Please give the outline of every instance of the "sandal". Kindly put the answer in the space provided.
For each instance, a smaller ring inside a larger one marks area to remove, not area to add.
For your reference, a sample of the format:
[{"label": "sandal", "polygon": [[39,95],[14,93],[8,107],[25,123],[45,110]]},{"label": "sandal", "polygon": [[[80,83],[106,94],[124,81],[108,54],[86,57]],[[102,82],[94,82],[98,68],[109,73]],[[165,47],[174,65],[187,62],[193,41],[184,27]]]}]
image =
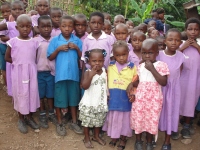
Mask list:
[{"label": "sandal", "polygon": [[99,138],[98,140],[93,137],[92,140],[93,141],[99,143],[100,145],[105,146],[106,144],[106,143],[103,139]]},{"label": "sandal", "polygon": [[121,137],[120,140],[124,142],[126,144],[124,145],[120,145],[121,141],[117,147],[117,150],[124,150],[125,149],[125,145],[126,145],[127,139],[124,139],[124,141]]},{"label": "sandal", "polygon": [[85,139],[83,139],[83,142],[86,148],[90,149],[94,148],[94,147],[91,142],[92,141],[85,142]]},{"label": "sandal", "polygon": [[109,144],[110,147],[113,148],[115,147],[117,142],[118,142],[118,139],[114,141],[112,140]]}]

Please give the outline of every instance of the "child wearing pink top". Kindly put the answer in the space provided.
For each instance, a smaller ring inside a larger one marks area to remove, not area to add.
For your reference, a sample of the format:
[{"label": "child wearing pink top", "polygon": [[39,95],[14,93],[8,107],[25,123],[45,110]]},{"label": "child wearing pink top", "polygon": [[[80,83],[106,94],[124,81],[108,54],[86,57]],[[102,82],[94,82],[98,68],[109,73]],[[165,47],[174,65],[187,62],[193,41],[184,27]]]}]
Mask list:
[{"label": "child wearing pink top", "polygon": [[17,28],[19,32],[19,36],[11,39],[7,42],[8,46],[6,53],[5,58],[7,62],[11,63],[11,71],[12,89],[14,105],[14,109],[18,112],[19,115],[18,128],[21,133],[27,133],[28,131],[27,125],[34,129],[39,129],[39,125],[35,122],[31,115],[32,112],[36,112],[37,108],[39,108],[40,104],[38,91],[37,76],[36,55],[37,49],[39,45],[39,43],[35,40],[28,36],[31,31],[32,27],[31,19],[28,15],[22,14],[24,15],[20,15],[17,19]]},{"label": "child wearing pink top", "polygon": [[60,8],[54,7],[55,8],[51,8],[50,12],[50,16],[52,21],[53,26],[51,34],[51,38],[52,37],[58,36],[61,32],[60,27],[59,29],[60,20],[61,16],[62,18],[63,12]]},{"label": "child wearing pink top", "polygon": [[146,38],[145,34],[143,32],[137,31],[138,32],[133,32],[135,33],[131,34],[131,44],[133,48],[133,49],[129,51],[129,58],[128,60],[133,63],[134,63],[137,67],[142,59],[141,49],[142,45],[143,42]]},{"label": "child wearing pink top", "polygon": [[[42,16],[38,18],[38,28],[40,32],[40,35],[35,38],[34,39],[39,42],[39,45],[37,55],[37,68],[38,74],[37,72],[38,84],[40,100],[40,111],[39,120],[40,126],[44,128],[48,128],[48,120],[54,123],[55,124],[58,122],[54,113],[54,106],[53,102],[54,94],[54,83],[55,79],[53,75],[51,73],[51,63],[52,63],[47,57],[47,49],[52,38],[51,36],[52,26],[51,18],[49,16],[45,15]],[[44,100],[45,96],[47,98],[48,106],[48,118],[47,117],[45,107]]]},{"label": "child wearing pink top", "polygon": [[49,11],[49,6],[50,8],[49,1],[47,0],[37,0],[36,6],[36,10],[38,13],[37,15],[33,15],[31,18],[32,22],[34,27],[35,35],[40,33],[39,32],[39,31],[37,27],[38,25],[38,18],[43,15],[48,15]]},{"label": "child wearing pink top", "polygon": [[[107,53],[107,56],[105,57],[104,66],[107,68],[109,64],[110,60],[111,51],[112,49],[112,45],[114,42],[113,38],[110,36],[106,34],[102,30],[102,29],[104,22],[104,16],[102,13],[98,12],[94,12],[90,15],[89,22],[89,27],[90,25],[91,32],[85,39],[83,43],[82,54],[81,60],[85,61],[86,63],[85,58],[84,56],[85,52],[89,50],[98,48],[99,49],[105,49]],[[85,70],[85,65],[83,65],[83,70]],[[87,69],[89,66],[90,65],[86,65]]]}]

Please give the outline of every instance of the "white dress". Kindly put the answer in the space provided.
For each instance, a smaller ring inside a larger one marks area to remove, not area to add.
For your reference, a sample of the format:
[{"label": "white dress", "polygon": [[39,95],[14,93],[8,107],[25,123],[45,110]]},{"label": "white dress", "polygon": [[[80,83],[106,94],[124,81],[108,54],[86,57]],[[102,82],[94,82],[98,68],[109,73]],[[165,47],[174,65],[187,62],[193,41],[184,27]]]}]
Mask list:
[{"label": "white dress", "polygon": [[[87,127],[102,127],[105,120],[106,114],[108,112],[107,99],[107,76],[104,68],[102,68],[103,71],[101,75],[96,74],[92,79],[90,87],[86,90],[85,91],[83,96],[79,104],[79,111],[80,109],[79,120],[83,121],[82,122],[82,126]],[[86,71],[90,71],[92,70],[88,70]]]}]

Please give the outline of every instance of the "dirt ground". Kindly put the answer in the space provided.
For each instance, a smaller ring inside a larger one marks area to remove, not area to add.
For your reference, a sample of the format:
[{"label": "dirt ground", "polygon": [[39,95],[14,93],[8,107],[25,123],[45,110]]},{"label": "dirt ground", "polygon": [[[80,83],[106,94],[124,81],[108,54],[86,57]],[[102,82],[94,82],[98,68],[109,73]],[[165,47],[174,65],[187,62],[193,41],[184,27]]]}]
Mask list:
[{"label": "dirt ground", "polygon": [[[67,127],[67,136],[63,137],[57,136],[54,125],[49,122],[49,129],[40,129],[39,133],[34,132],[30,127],[27,134],[23,134],[18,131],[17,126],[18,117],[16,112],[13,108],[12,99],[3,91],[3,87],[0,83],[0,150],[86,150],[82,141],[84,135],[78,135],[73,132]],[[186,144],[181,143],[181,139],[171,142],[173,150],[200,150],[200,127],[194,125],[195,133],[192,137],[193,140],[192,143],[186,145]],[[110,148],[108,145],[110,138],[105,135],[103,137],[107,142],[107,146],[102,146],[94,142],[93,141],[94,150],[112,150],[118,148]],[[125,150],[133,150],[134,148],[135,136],[131,137],[133,138],[128,139]],[[164,139],[164,133],[160,132],[155,150],[160,150]],[[37,113],[33,116],[37,118]]]}]

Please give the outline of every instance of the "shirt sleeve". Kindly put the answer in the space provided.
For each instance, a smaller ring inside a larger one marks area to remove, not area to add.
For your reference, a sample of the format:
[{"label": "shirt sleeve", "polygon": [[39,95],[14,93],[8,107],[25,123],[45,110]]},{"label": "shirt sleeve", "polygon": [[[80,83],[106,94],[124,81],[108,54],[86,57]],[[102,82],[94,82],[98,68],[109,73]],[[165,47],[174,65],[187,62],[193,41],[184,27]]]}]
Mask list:
[{"label": "shirt sleeve", "polygon": [[9,40],[6,42],[7,45],[12,48],[13,44],[15,38],[13,38]]},{"label": "shirt sleeve", "polygon": [[85,62],[86,61],[84,56],[86,51],[87,51],[87,38],[86,38],[83,43],[82,48],[82,55],[81,60]]},{"label": "shirt sleeve", "polygon": [[167,64],[163,62],[159,62],[159,63],[156,67],[156,69],[160,75],[165,76],[165,75],[169,75],[170,73],[168,67],[168,65]]},{"label": "shirt sleeve", "polygon": [[54,38],[50,41],[47,51],[47,57],[48,57],[54,52],[56,48],[55,45],[56,39]]}]

